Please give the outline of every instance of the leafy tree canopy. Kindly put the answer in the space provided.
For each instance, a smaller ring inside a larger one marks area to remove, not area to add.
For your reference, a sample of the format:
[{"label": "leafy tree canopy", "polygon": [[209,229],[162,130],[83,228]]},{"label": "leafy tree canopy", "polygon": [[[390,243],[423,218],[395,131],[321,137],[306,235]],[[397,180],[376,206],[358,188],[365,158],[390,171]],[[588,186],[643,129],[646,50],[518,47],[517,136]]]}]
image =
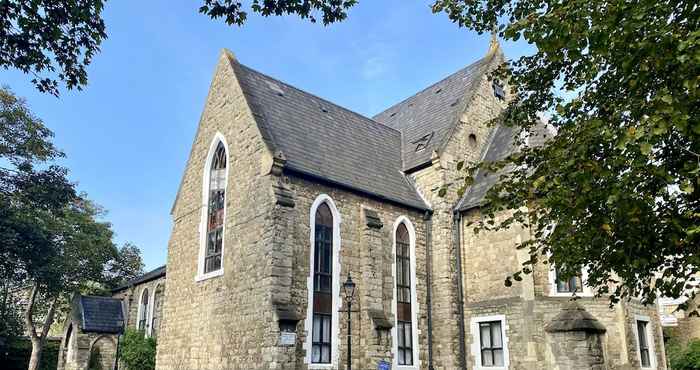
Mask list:
[{"label": "leafy tree canopy", "polygon": [[[513,277],[517,281],[539,261],[556,263],[565,275],[571,276],[584,267],[589,268],[588,283],[615,302],[622,297],[642,297],[645,302],[653,302],[657,291],[672,298],[692,291],[685,290],[700,266],[700,10],[695,1],[605,1],[597,0],[554,2],[535,0],[493,1],[437,0],[432,10],[445,13],[457,24],[481,32],[497,29],[501,37],[510,40],[523,39],[537,48],[535,53],[510,62],[495,74],[509,80],[514,97],[503,118],[503,124],[520,127],[519,144],[537,133],[538,114],[549,114],[548,125],[557,134],[543,146],[524,148],[503,161],[482,165],[494,171],[507,169],[505,179],[490,191],[482,211],[486,216],[480,227],[487,229],[500,229],[519,221],[531,226],[534,238],[519,247],[529,249],[530,259]],[[493,217],[505,210],[517,210],[501,223]],[[478,166],[466,166],[472,171]]]},{"label": "leafy tree canopy", "polygon": [[0,162],[9,167],[0,167],[0,277],[3,282],[3,302],[1,314],[7,318],[11,312],[5,309],[9,289],[29,292],[28,304],[24,307],[24,326],[29,334],[33,349],[29,367],[34,370],[39,366],[47,335],[55,317],[69,300],[73,293],[101,285],[109,288],[111,284],[130,278],[141,270],[142,266],[138,249],[130,244],[118,250],[112,240],[113,234],[110,223],[102,221],[105,212],[82,194],[78,193],[67,177],[68,170],[48,162],[60,154],[50,141],[52,134],[39,119],[33,116],[23,100],[17,98],[7,89],[0,89],[0,132],[13,135],[0,140]]},{"label": "leafy tree canopy", "polygon": [[[69,89],[82,89],[88,83],[87,68],[100,49],[101,42],[107,38],[106,26],[101,16],[106,0],[63,1],[47,0],[0,0],[0,67],[17,69],[32,76],[32,83],[41,91],[58,96],[61,82]],[[345,19],[347,9],[356,4],[357,0],[253,0],[246,7],[238,0],[203,0],[199,12],[214,19],[223,18],[228,25],[241,25],[245,22],[249,11],[266,16],[274,15],[295,14],[314,23],[319,19],[325,24]]]}]

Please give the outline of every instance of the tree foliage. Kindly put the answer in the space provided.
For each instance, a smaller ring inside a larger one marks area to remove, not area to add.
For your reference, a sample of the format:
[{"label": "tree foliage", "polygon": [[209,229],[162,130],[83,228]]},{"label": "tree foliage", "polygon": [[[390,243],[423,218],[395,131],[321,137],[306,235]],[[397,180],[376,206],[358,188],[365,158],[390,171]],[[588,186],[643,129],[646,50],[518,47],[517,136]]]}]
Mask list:
[{"label": "tree foliage", "polygon": [[[0,67],[7,69],[14,68],[32,76],[31,82],[41,91],[58,96],[62,84],[69,89],[81,89],[88,84],[87,68],[95,56],[99,53],[101,44],[108,36],[102,14],[106,0],[59,1],[55,0],[0,0]],[[325,25],[345,19],[349,8],[356,4],[358,0],[253,0],[248,6],[237,0],[203,0],[198,12],[215,19],[223,18],[228,25],[243,25],[250,11],[264,16],[293,14],[316,23],[319,18]]]},{"label": "tree foliage", "polygon": [[144,332],[127,328],[124,334],[120,348],[119,356],[119,360],[125,364],[127,369],[132,370],[151,370],[155,369],[156,345],[156,341],[154,338],[145,336]]},{"label": "tree foliage", "polygon": [[320,18],[325,25],[344,20],[347,16],[347,11],[358,2],[355,0],[252,0],[249,8],[245,7],[241,1],[233,0],[204,0],[204,4],[199,9],[200,12],[209,16],[214,19],[223,18],[228,25],[243,25],[247,19],[248,11],[252,11],[267,17],[272,15],[277,16],[293,14],[310,21],[314,23]]},{"label": "tree foliage", "polygon": [[128,242],[118,249],[117,253],[114,259],[107,264],[105,274],[105,288],[111,290],[119,287],[125,284],[129,281],[142,275],[144,266],[139,247],[133,244]]},{"label": "tree foliage", "polygon": [[28,292],[28,303],[23,309],[23,322],[33,346],[29,369],[38,368],[49,330],[55,318],[74,293],[97,285],[106,285],[132,277],[142,267],[138,250],[132,244],[118,250],[112,240],[113,233],[109,223],[102,221],[104,211],[82,194],[77,192],[73,183],[69,181],[67,169],[51,164],[50,160],[61,154],[50,143],[52,134],[39,119],[33,116],[23,100],[17,98],[7,89],[0,89],[0,132],[11,133],[13,137],[0,140],[0,162],[9,166],[0,168],[0,277],[6,286],[18,290]]},{"label": "tree foliage", "polygon": [[[445,13],[457,24],[481,32],[497,29],[501,37],[514,41],[522,39],[536,47],[536,52],[504,65],[494,76],[509,80],[514,97],[502,119],[503,124],[520,127],[519,144],[537,133],[538,115],[543,112],[549,115],[548,125],[557,134],[541,147],[525,147],[505,160],[481,165],[493,171],[506,168],[508,175],[488,193],[481,229],[501,229],[517,222],[530,225],[534,238],[519,246],[529,250],[530,260],[512,277],[518,280],[539,261],[557,264],[564,275],[571,276],[585,266],[589,269],[588,283],[615,302],[622,297],[642,297],[644,302],[653,302],[657,290],[670,298],[693,292],[686,289],[700,265],[700,16],[700,9],[695,1],[603,1],[597,0],[554,2],[535,0],[492,1],[438,0],[432,10]],[[501,223],[493,217],[505,210],[516,210]]]},{"label": "tree foliage", "polygon": [[666,345],[666,350],[669,364],[671,369],[676,370],[700,370],[700,339],[693,340],[685,346],[683,346],[674,341],[672,341]]},{"label": "tree foliage", "polygon": [[104,2],[99,0],[62,1],[49,0],[9,0],[0,2],[0,66],[6,69],[14,68],[33,76],[32,81],[40,91],[58,95],[59,81],[64,82],[67,88],[80,88],[87,84],[87,73],[86,69],[99,49],[102,40],[106,38],[105,25],[101,17]]}]

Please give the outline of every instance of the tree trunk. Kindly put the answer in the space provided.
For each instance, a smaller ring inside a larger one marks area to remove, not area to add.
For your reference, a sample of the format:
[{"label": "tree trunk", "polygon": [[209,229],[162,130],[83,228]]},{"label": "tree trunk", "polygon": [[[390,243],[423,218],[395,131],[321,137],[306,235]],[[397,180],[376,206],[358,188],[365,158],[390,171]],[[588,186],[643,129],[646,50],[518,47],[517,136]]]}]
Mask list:
[{"label": "tree trunk", "polygon": [[44,347],[50,327],[53,323],[56,306],[58,301],[58,297],[51,298],[51,301],[47,315],[44,321],[41,333],[37,334],[33,318],[33,312],[39,287],[37,283],[34,283],[30,294],[29,301],[25,309],[24,317],[26,328],[32,344],[32,351],[28,367],[28,370],[38,370],[40,365]]},{"label": "tree trunk", "polygon": [[40,366],[42,356],[44,347],[44,339],[31,339],[32,346],[32,350],[28,368],[28,370],[38,370]]}]

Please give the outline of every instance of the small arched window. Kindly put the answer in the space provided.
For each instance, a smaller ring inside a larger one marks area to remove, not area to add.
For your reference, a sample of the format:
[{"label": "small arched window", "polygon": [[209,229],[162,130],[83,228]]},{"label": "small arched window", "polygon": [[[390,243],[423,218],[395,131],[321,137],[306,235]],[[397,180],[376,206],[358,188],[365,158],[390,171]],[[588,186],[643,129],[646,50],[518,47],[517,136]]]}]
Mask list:
[{"label": "small arched window", "polygon": [[316,210],[315,219],[313,282],[313,324],[312,347],[312,363],[331,363],[331,356],[332,301],[333,272],[332,268],[333,246],[333,216],[329,207],[326,203],[322,203]]},{"label": "small arched window", "polygon": [[227,158],[225,146],[222,142],[219,142],[212,158],[209,176],[208,203],[207,222],[203,273],[207,274],[221,269],[222,265],[223,234],[224,228],[225,199]]},{"label": "small arched window", "polygon": [[142,331],[146,331],[148,327],[149,303],[149,296],[148,289],[144,289],[141,296],[139,311],[139,315],[138,330]]},{"label": "small arched window", "polygon": [[410,237],[406,225],[402,222],[396,230],[395,240],[396,248],[396,276],[397,310],[396,314],[397,326],[397,361],[399,365],[413,365],[413,347],[412,296],[410,246]]}]

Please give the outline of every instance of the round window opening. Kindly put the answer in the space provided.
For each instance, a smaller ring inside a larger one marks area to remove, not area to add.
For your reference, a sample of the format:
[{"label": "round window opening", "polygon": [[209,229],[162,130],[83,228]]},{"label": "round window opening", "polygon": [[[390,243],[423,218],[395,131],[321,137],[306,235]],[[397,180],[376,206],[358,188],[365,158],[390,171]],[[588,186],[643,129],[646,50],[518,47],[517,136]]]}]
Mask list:
[{"label": "round window opening", "polygon": [[472,147],[476,147],[477,143],[477,139],[475,134],[470,134],[468,138],[469,145]]}]

